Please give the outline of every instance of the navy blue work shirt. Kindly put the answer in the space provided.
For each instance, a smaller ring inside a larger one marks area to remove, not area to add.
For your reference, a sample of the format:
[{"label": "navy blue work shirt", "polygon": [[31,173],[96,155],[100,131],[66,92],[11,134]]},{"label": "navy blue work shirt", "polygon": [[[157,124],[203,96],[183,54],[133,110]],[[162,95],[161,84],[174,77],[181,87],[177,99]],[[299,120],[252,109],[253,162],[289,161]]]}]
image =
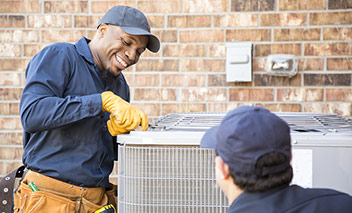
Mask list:
[{"label": "navy blue work shirt", "polygon": [[352,197],[344,193],[329,189],[306,189],[296,185],[292,185],[277,188],[260,193],[251,193],[245,192],[237,197],[230,207],[228,213],[240,213],[244,212],[249,213],[306,213],[343,213],[352,212]]},{"label": "navy blue work shirt", "polygon": [[122,73],[117,77],[111,78],[112,74],[107,71],[101,72],[93,60],[88,44],[90,40],[84,37],[75,44],[57,43],[46,47],[33,57],[26,70],[26,82],[20,104],[20,112],[21,120],[24,130],[23,143],[24,147],[23,162],[27,168],[40,173],[74,185],[88,187],[109,187],[109,175],[112,171],[116,146],[115,141],[108,131],[106,122],[109,118],[109,113],[102,111],[102,104],[101,93],[109,90],[129,102],[129,87]]}]

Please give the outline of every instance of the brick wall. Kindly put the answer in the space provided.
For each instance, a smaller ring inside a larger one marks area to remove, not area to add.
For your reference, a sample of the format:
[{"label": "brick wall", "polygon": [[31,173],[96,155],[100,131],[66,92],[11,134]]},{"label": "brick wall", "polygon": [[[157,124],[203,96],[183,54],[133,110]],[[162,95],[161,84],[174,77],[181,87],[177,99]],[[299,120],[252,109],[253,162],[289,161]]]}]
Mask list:
[{"label": "brick wall", "polygon": [[[29,60],[43,47],[51,43],[62,41],[74,43],[82,36],[92,38],[95,32],[96,23],[109,8],[120,3],[135,7],[146,13],[151,23],[153,32],[162,40],[161,50],[158,54],[145,53],[139,63],[125,72],[126,77],[131,86],[132,103],[147,113],[152,121],[166,113],[226,111],[239,105],[260,105],[274,111],[284,111],[337,113],[344,116],[352,116],[352,0],[203,0],[154,0],[112,1],[90,0],[86,1],[24,0],[0,0],[0,166],[0,177],[7,173],[21,163],[22,147],[22,131],[18,113],[20,96],[25,82],[24,71]],[[235,41],[253,41],[253,81],[248,83],[227,83],[225,79],[225,43]],[[271,76],[264,71],[265,60],[268,54],[295,54],[299,59],[299,73],[292,78]]]}]

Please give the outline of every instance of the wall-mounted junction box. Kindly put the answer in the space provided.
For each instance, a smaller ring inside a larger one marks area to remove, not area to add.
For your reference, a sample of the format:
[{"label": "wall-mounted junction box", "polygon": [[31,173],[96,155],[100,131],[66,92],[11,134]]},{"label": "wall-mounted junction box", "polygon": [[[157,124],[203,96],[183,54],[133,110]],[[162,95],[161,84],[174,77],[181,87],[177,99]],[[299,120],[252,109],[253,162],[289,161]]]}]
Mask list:
[{"label": "wall-mounted junction box", "polygon": [[234,43],[227,43],[226,46],[226,81],[229,82],[248,82],[252,81],[252,43],[250,42],[236,42]]}]

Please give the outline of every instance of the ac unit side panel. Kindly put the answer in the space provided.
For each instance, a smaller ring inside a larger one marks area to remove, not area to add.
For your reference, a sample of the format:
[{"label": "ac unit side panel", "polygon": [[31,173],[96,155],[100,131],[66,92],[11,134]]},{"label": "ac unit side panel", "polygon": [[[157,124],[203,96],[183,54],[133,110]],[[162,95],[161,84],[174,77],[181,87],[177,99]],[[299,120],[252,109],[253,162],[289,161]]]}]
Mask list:
[{"label": "ac unit side panel", "polygon": [[[119,212],[171,212],[182,209],[186,212],[226,212],[228,205],[226,197],[216,183],[213,159],[215,158],[215,151],[211,149],[176,147],[151,147],[129,146],[119,145],[119,169],[118,174],[119,184],[123,184],[123,186],[119,185],[119,196],[118,198]],[[123,169],[120,170],[120,164]]]}]

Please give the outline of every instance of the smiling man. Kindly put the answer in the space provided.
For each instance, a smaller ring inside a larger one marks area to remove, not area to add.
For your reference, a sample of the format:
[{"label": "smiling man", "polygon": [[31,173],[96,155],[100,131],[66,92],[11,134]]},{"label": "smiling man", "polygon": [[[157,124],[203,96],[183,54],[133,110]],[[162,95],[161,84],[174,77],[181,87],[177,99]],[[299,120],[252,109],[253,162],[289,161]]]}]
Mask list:
[{"label": "smiling man", "polygon": [[[149,24],[144,14],[137,9],[125,6],[115,6],[108,11],[98,23],[96,34],[91,41],[84,37],[75,44],[63,43],[52,44],[41,51],[30,61],[26,70],[26,84],[21,98],[20,109],[21,120],[24,130],[23,143],[24,147],[23,162],[27,171],[14,196],[14,212],[92,212],[108,204],[116,205],[116,187],[109,182],[109,176],[112,170],[117,151],[114,136],[134,130],[141,125],[143,131],[148,129],[148,120],[145,114],[128,103],[130,98],[129,87],[121,71],[137,63],[142,53],[147,49],[153,52],[157,52],[161,46],[157,37],[151,33]],[[37,188],[30,186],[34,184]]]}]

